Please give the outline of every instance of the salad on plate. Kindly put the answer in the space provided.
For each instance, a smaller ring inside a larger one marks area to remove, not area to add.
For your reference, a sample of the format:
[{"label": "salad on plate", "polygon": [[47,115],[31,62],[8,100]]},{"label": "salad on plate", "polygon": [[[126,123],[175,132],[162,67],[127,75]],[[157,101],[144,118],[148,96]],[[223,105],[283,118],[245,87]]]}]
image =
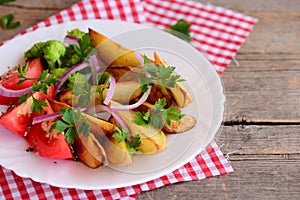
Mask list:
[{"label": "salad on plate", "polygon": [[0,104],[9,106],[6,112],[2,113],[0,120],[0,124],[10,131],[27,140],[28,144],[26,151],[33,152],[39,156],[51,159],[70,159],[81,162],[91,168],[96,168],[110,164],[123,165],[132,165],[134,154],[154,154],[164,150],[167,146],[167,134],[181,133],[192,129],[196,123],[196,119],[192,116],[185,115],[181,109],[188,106],[193,100],[189,91],[184,84],[184,80],[175,71],[175,67],[167,64],[157,53],[153,51],[153,59],[136,51],[128,49],[92,29],[85,32],[78,29],[74,29],[67,32],[64,41],[52,40],[37,42],[23,53],[25,63],[11,68],[1,76],[0,85]]}]

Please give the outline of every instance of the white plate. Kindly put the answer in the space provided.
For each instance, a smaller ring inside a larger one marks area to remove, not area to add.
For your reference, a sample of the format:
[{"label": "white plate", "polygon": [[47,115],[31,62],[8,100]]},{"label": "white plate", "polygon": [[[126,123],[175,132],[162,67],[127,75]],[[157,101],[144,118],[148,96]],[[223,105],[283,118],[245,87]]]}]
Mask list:
[{"label": "white plate", "polygon": [[205,57],[187,43],[171,35],[160,30],[135,24],[117,21],[97,20],[89,20],[85,21],[72,22],[39,29],[22,36],[16,38],[8,42],[0,48],[1,74],[7,70],[7,66],[13,66],[23,62],[23,52],[29,48],[36,42],[52,39],[62,40],[67,30],[77,28],[86,31],[89,27],[113,39],[128,48],[134,49],[146,54],[152,58],[152,51],[156,51],[170,64],[176,66],[176,72],[186,79],[186,83],[194,97],[194,101],[188,108],[184,109],[184,113],[191,115],[197,118],[197,124],[192,130],[182,134],[172,135],[168,135],[168,146],[166,150],[156,155],[140,155],[134,157],[134,165],[127,167],[117,167],[113,166],[105,168],[94,169],[90,169],[79,162],[75,162],[66,160],[58,161],[60,160],[45,159],[25,151],[28,146],[27,142],[22,138],[15,135],[0,126],[0,164],[4,167],[13,171],[20,176],[25,177],[29,177],[36,181],[47,183],[54,186],[71,188],[88,189],[108,189],[128,186],[145,182],[169,173],[185,164],[192,159],[204,149],[214,137],[221,124],[223,116],[225,99],[221,82],[219,77]]}]

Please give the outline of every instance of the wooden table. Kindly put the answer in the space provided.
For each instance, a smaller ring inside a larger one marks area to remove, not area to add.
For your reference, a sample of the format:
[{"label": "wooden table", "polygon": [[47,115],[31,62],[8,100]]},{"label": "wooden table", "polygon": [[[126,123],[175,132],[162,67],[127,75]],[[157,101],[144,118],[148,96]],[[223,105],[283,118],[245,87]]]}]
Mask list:
[{"label": "wooden table", "polygon": [[[209,3],[222,6],[258,18],[258,22],[251,34],[238,52],[236,58],[237,62],[232,62],[222,75],[227,98],[225,115],[221,133],[217,138],[222,151],[229,156],[235,172],[226,176],[212,178],[205,180],[181,183],[168,186],[153,191],[141,193],[138,199],[251,199],[298,199],[300,195],[300,68],[300,1],[296,0],[283,1],[277,0],[257,0],[247,1],[233,0],[229,1],[215,0],[210,0]],[[0,42],[5,41],[21,31],[54,14],[78,1],[79,0],[18,0],[11,3],[0,6],[0,15],[14,13],[16,20],[21,21],[21,26],[11,30],[0,30]]]}]

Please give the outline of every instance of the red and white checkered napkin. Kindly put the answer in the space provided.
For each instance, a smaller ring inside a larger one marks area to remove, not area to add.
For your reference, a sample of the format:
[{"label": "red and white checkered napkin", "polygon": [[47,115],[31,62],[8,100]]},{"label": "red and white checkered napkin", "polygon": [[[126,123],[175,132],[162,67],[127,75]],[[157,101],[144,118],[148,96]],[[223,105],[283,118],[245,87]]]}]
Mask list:
[{"label": "red and white checkered napkin", "polygon": [[[172,25],[179,19],[184,19],[191,24],[191,35],[193,40],[192,45],[199,50],[206,52],[208,58],[212,61],[217,72],[221,74],[233,57],[250,32],[257,19],[223,8],[184,0],[146,0],[142,1],[138,0],[118,0],[114,1],[106,0],[84,0],[38,24],[26,30],[22,34],[32,31],[38,28],[69,21],[88,19],[112,19],[140,23],[147,23],[160,28],[164,28]],[[0,195],[6,199],[83,199],[118,199],[122,198],[129,199],[135,199],[140,192],[155,189],[170,184],[182,181],[198,180],[213,176],[226,174],[234,171],[229,162],[223,155],[216,143],[213,140],[202,153],[198,155],[188,163],[171,173],[151,181],[144,183],[132,186],[107,190],[85,190],[61,188],[54,187],[47,184],[39,183],[35,182],[28,178],[22,178],[16,175],[11,171],[0,166]]]}]

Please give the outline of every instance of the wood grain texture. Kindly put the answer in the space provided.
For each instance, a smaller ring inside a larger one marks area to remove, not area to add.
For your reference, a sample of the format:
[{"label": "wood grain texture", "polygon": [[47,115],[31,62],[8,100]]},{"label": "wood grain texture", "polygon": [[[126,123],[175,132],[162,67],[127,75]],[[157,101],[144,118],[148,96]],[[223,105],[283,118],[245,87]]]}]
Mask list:
[{"label": "wood grain texture", "polygon": [[[237,54],[236,59],[239,63],[232,62],[221,76],[225,90],[227,99],[225,107],[226,111],[221,132],[217,137],[217,141],[225,155],[228,154],[235,172],[226,176],[218,177],[213,177],[209,179],[175,184],[152,191],[141,193],[138,199],[238,199],[298,199],[300,195],[300,133],[300,41],[300,0],[294,0],[285,1],[279,0],[257,0],[247,1],[233,0],[227,1],[217,0],[201,1],[199,2],[217,5],[255,17],[259,20],[250,35]],[[15,15],[17,21],[21,21],[21,26],[11,30],[0,30],[0,42],[7,40],[25,29],[54,14],[78,1],[78,0],[19,0],[0,6],[0,15],[11,13]]]}]

